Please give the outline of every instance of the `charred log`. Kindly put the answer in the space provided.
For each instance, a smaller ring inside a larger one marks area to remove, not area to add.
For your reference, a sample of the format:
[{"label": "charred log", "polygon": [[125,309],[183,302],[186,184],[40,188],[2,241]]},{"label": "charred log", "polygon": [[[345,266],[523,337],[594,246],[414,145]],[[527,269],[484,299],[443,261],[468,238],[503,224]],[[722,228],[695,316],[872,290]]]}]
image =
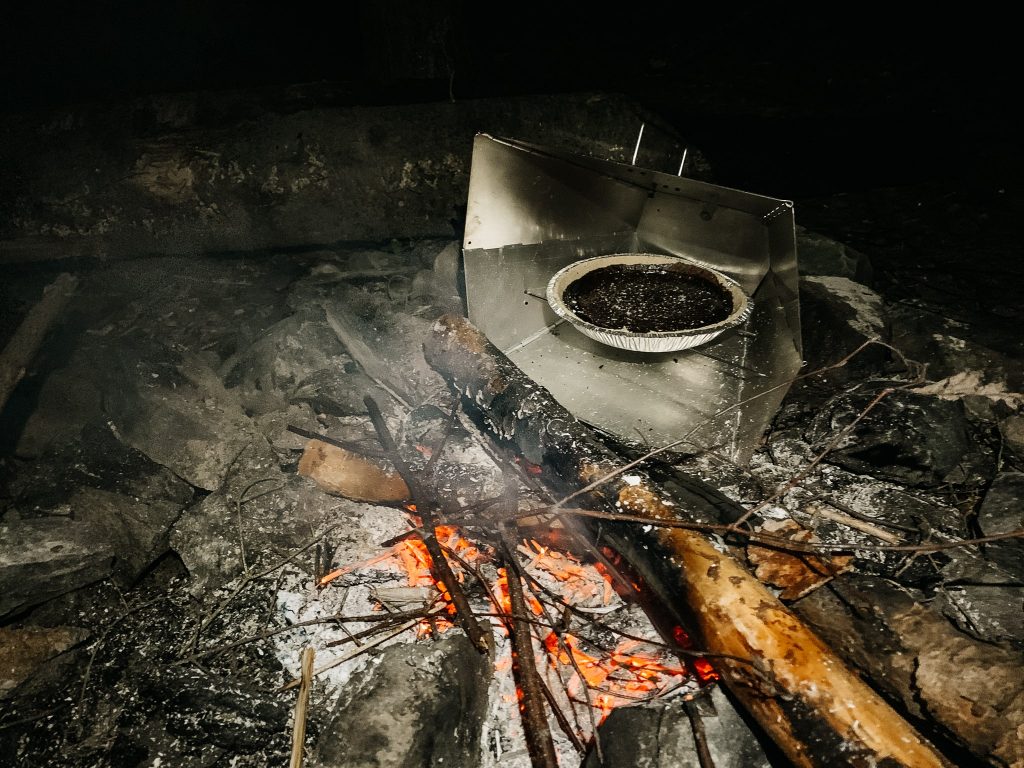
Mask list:
[{"label": "charred log", "polygon": [[625,513],[652,521],[650,526],[603,521],[588,524],[590,535],[612,541],[631,564],[658,588],[662,601],[677,614],[705,652],[718,656],[717,667],[729,689],[797,766],[876,765],[915,767],[946,766],[950,763],[766,588],[729,555],[720,541],[702,532],[658,525],[683,520],[696,523],[715,521],[731,501],[694,479],[661,486],[642,465],[621,474],[624,462],[554,400],[549,393],[526,376],[463,317],[445,316],[438,321],[424,348],[427,361],[447,379],[498,438],[512,443],[528,460],[545,468],[551,482],[576,490],[589,489],[589,501],[612,513]]}]

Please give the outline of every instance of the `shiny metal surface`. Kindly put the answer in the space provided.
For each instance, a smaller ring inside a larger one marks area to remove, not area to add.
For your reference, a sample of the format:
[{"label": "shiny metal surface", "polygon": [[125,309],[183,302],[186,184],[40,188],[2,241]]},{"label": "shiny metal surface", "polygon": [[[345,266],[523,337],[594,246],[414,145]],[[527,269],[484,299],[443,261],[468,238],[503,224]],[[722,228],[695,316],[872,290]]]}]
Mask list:
[{"label": "shiny metal surface", "polygon": [[[801,364],[796,252],[793,209],[789,202],[636,167],[481,134],[475,138],[464,241],[465,276],[470,320],[516,363],[578,417],[625,440],[641,440],[655,447],[688,438],[694,447],[717,447],[739,461],[747,461]],[[632,251],[680,255],[721,271],[740,283],[754,307],[748,321],[698,349],[646,355],[608,347],[585,336],[554,314],[543,298],[548,280],[560,269],[583,258]]]}]

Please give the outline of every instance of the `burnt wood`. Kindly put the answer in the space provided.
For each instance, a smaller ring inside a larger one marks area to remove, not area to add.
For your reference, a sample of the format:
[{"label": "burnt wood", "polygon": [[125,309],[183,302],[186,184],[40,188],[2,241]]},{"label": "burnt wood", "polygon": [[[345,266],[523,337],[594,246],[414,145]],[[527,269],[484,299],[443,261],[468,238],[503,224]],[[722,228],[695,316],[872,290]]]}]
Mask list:
[{"label": "burnt wood", "polygon": [[[676,472],[671,482],[659,483],[642,464],[607,480],[588,493],[587,502],[607,511],[648,518],[654,525],[585,520],[591,538],[614,545],[708,654],[717,655],[716,668],[729,689],[796,766],[868,765],[915,768],[952,765],[854,672],[833,651],[732,556],[720,540],[703,532],[659,526],[659,522],[709,523],[736,517],[738,506],[701,481]],[[620,469],[625,462],[488,341],[467,319],[447,314],[438,320],[424,346],[425,359],[462,395],[468,410],[480,418],[494,437],[509,444],[530,461],[544,468],[543,480],[561,492],[578,490]]]}]

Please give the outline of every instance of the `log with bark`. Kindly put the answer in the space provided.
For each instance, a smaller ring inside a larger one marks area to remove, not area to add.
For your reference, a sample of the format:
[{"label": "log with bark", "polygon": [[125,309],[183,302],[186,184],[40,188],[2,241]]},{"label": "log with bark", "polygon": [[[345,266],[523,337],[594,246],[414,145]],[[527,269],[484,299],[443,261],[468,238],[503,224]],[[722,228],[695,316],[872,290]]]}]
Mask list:
[{"label": "log with bark", "polygon": [[[663,483],[646,464],[621,472],[625,461],[519,369],[464,318],[448,315],[439,319],[423,350],[429,363],[444,376],[495,437],[510,444],[529,461],[544,468],[545,478],[562,493],[589,488],[587,504],[604,507],[605,519],[592,520],[587,527],[591,538],[614,546],[709,655],[714,656],[723,682],[796,766],[870,765],[915,768],[952,765],[829,647],[736,560],[718,538],[698,529],[700,525],[738,517],[744,510],[700,480],[675,472]],[[650,524],[614,522],[606,518],[627,515]],[[670,526],[679,522],[697,524],[690,529]]]}]

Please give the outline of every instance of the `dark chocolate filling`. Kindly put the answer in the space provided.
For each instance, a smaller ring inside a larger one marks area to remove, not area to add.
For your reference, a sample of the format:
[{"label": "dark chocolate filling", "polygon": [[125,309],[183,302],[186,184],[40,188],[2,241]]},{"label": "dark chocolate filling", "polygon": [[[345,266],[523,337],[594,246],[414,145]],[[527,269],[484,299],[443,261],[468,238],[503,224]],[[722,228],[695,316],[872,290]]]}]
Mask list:
[{"label": "dark chocolate filling", "polygon": [[711,325],[725,320],[733,310],[732,296],[728,291],[690,265],[642,264],[617,264],[595,269],[569,284],[563,292],[563,301],[572,312],[582,319],[599,327],[643,333],[685,330]]}]

